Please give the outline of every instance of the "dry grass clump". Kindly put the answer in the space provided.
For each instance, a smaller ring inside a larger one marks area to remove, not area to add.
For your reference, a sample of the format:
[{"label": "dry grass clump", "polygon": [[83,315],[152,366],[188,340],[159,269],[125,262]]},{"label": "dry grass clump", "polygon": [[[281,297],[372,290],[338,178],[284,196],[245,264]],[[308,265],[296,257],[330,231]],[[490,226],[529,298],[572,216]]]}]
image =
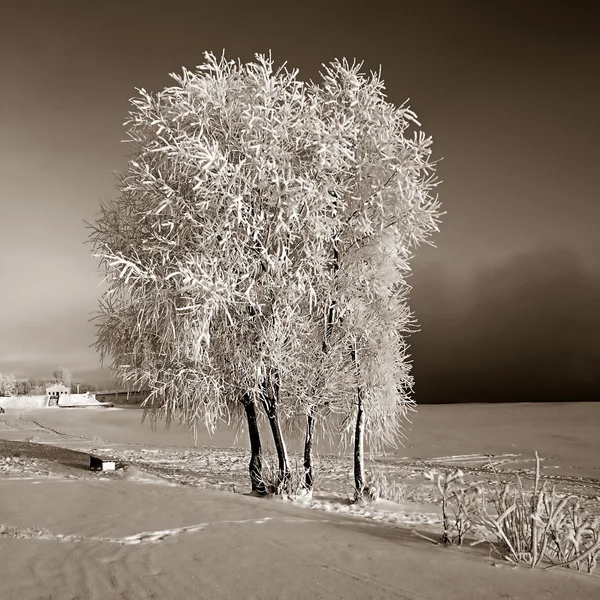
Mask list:
[{"label": "dry grass clump", "polygon": [[[277,457],[270,455],[263,456],[261,479],[261,483],[265,490],[267,495],[276,495],[285,498],[296,498],[312,496],[312,489],[308,489],[306,485],[306,470],[303,464],[300,460],[290,461],[288,477],[286,480],[282,480],[279,469]],[[318,463],[313,463],[312,467],[313,471],[313,484],[317,482],[319,477],[320,471]]]},{"label": "dry grass clump", "polygon": [[484,509],[485,505],[484,489],[480,484],[472,485],[465,482],[463,473],[459,468],[453,471],[433,472],[426,473],[426,477],[435,483],[441,497],[443,532],[441,538],[441,543],[462,546],[465,536],[474,530],[476,524],[474,517]]},{"label": "dry grass clump", "polygon": [[436,484],[442,500],[443,533],[441,539],[442,543],[461,545],[467,533],[477,531],[480,537],[470,545],[487,542],[510,562],[529,564],[532,568],[543,562],[547,568],[559,566],[592,572],[596,566],[600,547],[600,518],[589,514],[581,505],[581,499],[576,496],[559,494],[554,487],[548,491],[546,482],[541,482],[539,458],[536,452],[536,467],[534,485],[531,491],[526,490],[519,476],[516,483],[502,483],[495,469],[496,482],[473,485],[465,482],[461,470],[448,471],[440,473],[430,472],[427,477]]},{"label": "dry grass clump", "polygon": [[404,485],[389,479],[383,471],[374,469],[367,474],[367,484],[364,492],[366,501],[376,501],[380,499],[392,501],[398,503],[402,502],[405,498],[406,489]]},{"label": "dry grass clump", "polygon": [[365,478],[365,485],[360,495],[357,492],[351,471],[347,471],[347,490],[346,494],[350,503],[357,504],[366,504],[382,500],[386,500],[398,503],[403,502],[406,497],[406,486],[388,477],[382,469],[373,468],[367,471]]}]

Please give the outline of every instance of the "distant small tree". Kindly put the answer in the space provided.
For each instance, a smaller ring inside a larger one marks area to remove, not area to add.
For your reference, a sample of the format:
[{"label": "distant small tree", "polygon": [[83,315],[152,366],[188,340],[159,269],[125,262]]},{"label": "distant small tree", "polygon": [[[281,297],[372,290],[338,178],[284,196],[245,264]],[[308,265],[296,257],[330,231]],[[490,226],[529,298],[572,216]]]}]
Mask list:
[{"label": "distant small tree", "polygon": [[71,371],[67,368],[61,367],[53,372],[53,376],[56,382],[61,384],[71,389],[72,382],[73,380]]},{"label": "distant small tree", "polygon": [[36,396],[41,395],[45,395],[46,391],[46,386],[40,383],[36,383],[31,386],[29,393],[27,394],[29,395]]},{"label": "distant small tree", "polygon": [[5,374],[7,375],[0,374],[0,396],[9,397],[15,395],[17,390],[17,382],[16,377],[12,374]]}]

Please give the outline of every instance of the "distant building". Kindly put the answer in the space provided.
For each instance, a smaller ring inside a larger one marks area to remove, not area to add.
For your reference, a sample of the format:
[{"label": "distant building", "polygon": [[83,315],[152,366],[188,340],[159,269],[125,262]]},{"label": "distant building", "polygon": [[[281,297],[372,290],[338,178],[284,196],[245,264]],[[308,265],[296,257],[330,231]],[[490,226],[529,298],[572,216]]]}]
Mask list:
[{"label": "distant building", "polygon": [[65,396],[70,396],[70,389],[62,384],[56,384],[47,388],[46,389],[46,395],[48,396],[50,405],[58,405],[61,398]]}]

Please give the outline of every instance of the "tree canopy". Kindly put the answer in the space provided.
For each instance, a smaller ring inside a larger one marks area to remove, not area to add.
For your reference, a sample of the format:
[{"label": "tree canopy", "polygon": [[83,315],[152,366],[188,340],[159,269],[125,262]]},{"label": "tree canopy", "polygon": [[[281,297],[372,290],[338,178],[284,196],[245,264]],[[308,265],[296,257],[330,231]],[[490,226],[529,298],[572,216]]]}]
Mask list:
[{"label": "tree canopy", "polygon": [[111,358],[117,378],[151,390],[152,418],[179,419],[194,429],[201,423],[210,430],[240,411],[242,399],[263,407],[277,434],[278,420],[340,412],[349,424],[359,411],[372,447],[396,443],[406,411],[412,406],[410,369],[405,338],[414,322],[407,304],[409,262],[413,248],[438,229],[439,203],[431,193],[436,184],[430,138],[418,131],[409,137],[407,128],[420,125],[408,106],[397,107],[386,100],[380,73],[361,74],[361,65],[336,60],[324,67],[321,83],[299,81],[298,71],[276,66],[270,56],[257,55],[254,62],[241,63],[205,53],[206,61],[195,70],[172,75],[176,84],[154,95],[140,89],[127,123],[133,148],[127,171],[119,177],[119,198],[104,205],[90,235],[107,276],[108,288],[100,304],[97,344],[102,356]]}]

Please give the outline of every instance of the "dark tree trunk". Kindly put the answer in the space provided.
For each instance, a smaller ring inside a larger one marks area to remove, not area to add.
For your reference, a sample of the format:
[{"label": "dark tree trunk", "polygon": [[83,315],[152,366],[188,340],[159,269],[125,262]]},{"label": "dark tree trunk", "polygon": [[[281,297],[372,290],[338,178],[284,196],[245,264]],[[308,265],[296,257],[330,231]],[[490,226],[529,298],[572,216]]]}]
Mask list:
[{"label": "dark tree trunk", "polygon": [[251,481],[252,491],[256,492],[262,495],[266,495],[266,489],[262,477],[262,450],[258,425],[257,413],[255,403],[245,394],[242,401],[245,410],[250,441],[251,451],[251,457],[249,467],[249,472]]},{"label": "dark tree trunk", "polygon": [[314,417],[311,410],[307,415],[306,429],[304,445],[304,474],[305,472],[304,481],[304,485],[307,490],[312,490],[314,481],[314,477],[312,463],[312,448],[314,432]]},{"label": "dark tree trunk", "polygon": [[[366,476],[365,478],[364,449],[364,431],[365,419],[363,403],[363,392],[360,383],[357,388],[357,407],[354,442],[354,468],[355,494],[356,500],[360,500],[364,497]],[[350,349],[352,359],[358,376],[358,364],[355,346]]]},{"label": "dark tree trunk", "polygon": [[278,477],[278,484],[279,490],[289,491],[290,477],[289,462],[278,413],[279,399],[279,376],[277,371],[273,371],[263,391],[263,405],[269,422],[278,459],[278,466],[279,470]]},{"label": "dark tree trunk", "polygon": [[364,430],[365,418],[362,400],[362,390],[359,388],[357,392],[357,411],[355,431],[354,458],[354,476],[356,492],[356,499],[359,500],[363,498],[365,489],[365,478],[364,449]]},{"label": "dark tree trunk", "polygon": [[[314,436],[315,419],[311,407],[307,413],[307,417],[304,446],[304,470],[305,474],[304,483],[304,487],[308,490],[312,490],[314,483],[314,474],[312,464],[312,448]],[[325,356],[329,350],[329,341],[332,332],[335,315],[336,305],[335,301],[330,304],[327,312],[325,332],[322,344],[322,351]],[[336,262],[335,268],[337,269],[337,250],[333,250]]]},{"label": "dark tree trunk", "polygon": [[288,491],[290,482],[290,474],[287,450],[283,436],[276,404],[265,403],[265,409],[271,430],[278,459],[278,469],[279,489]]},{"label": "dark tree trunk", "polygon": [[[315,419],[312,408],[308,408],[304,446],[304,470],[305,474],[304,481],[304,485],[307,490],[312,490],[314,483],[314,473],[312,463],[312,449],[314,437]],[[322,349],[323,355],[327,354],[329,350],[329,342],[332,332],[335,318],[336,308],[336,302],[331,300],[327,311],[324,336],[322,343]],[[332,246],[333,263],[332,268],[335,275],[339,269],[338,233],[333,235]],[[330,192],[334,199],[334,206],[337,206],[338,195]]]}]

